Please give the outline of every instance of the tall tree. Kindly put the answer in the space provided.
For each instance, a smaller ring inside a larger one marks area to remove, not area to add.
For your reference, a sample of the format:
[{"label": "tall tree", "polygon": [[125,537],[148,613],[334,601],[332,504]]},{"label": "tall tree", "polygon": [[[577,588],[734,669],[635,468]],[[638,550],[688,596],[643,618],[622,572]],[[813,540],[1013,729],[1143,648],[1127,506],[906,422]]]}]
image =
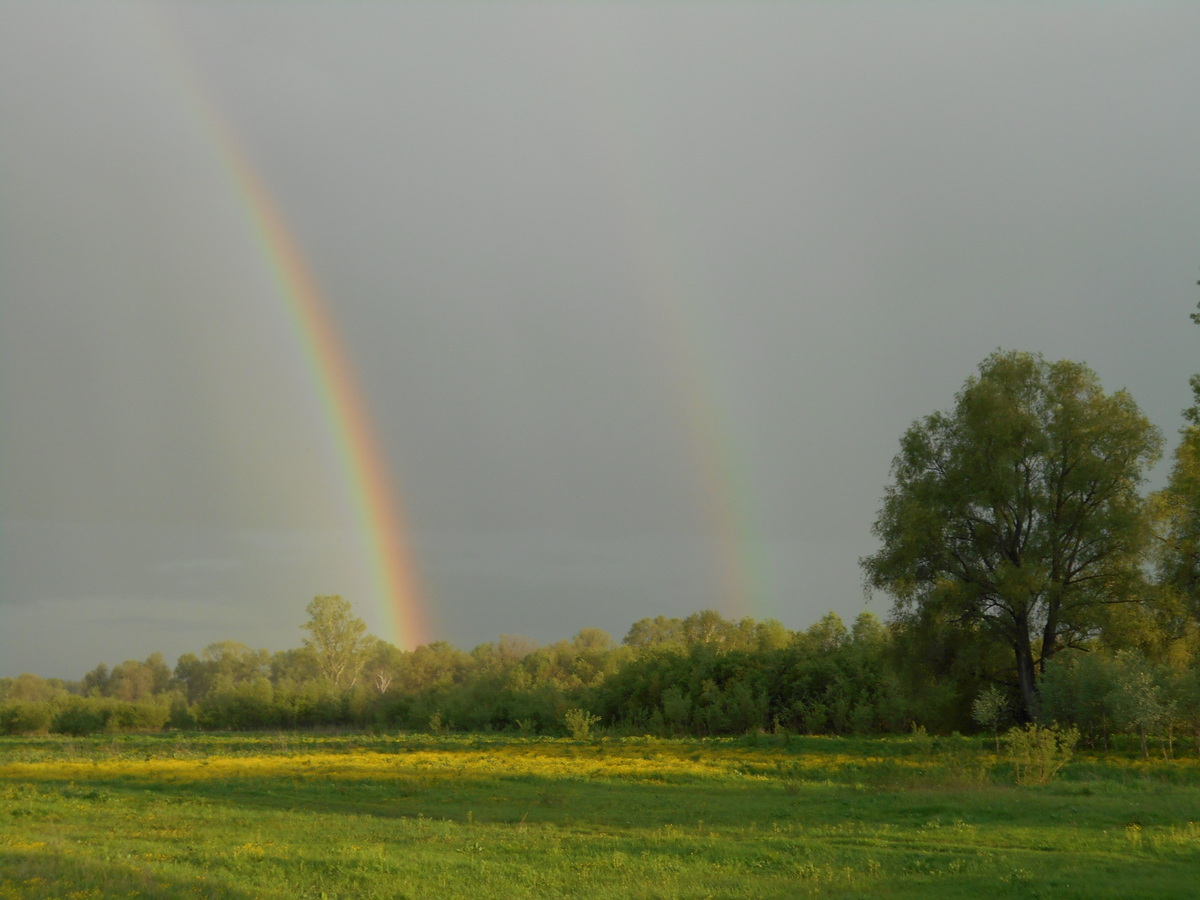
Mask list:
[{"label": "tall tree", "polygon": [[[1183,626],[1194,632],[1200,624],[1200,375],[1192,375],[1191,382],[1194,403],[1182,412],[1186,423],[1180,428],[1181,440],[1175,451],[1175,460],[1166,488],[1155,496],[1160,525],[1156,561],[1159,579],[1173,600],[1181,601],[1188,617]],[[1200,324],[1200,312],[1192,314],[1192,320]]]},{"label": "tall tree", "polygon": [[348,689],[354,685],[366,661],[372,642],[367,636],[365,623],[353,615],[350,603],[337,595],[316,596],[305,609],[310,618],[302,627],[309,632],[310,637],[304,639],[304,644],[315,656],[319,672],[331,683],[342,689]]},{"label": "tall tree", "polygon": [[987,358],[957,396],[954,410],[935,413],[913,424],[904,435],[873,531],[883,544],[878,553],[861,560],[869,585],[892,594],[899,614],[929,606],[954,623],[1011,649],[1025,717],[1034,714],[1038,672],[1061,647],[1077,645],[1100,631],[1109,605],[1141,601],[1144,597],[1141,563],[1149,518],[1139,491],[1144,471],[1160,454],[1162,438],[1125,391],[1106,394],[1090,368],[1070,361],[1048,362],[1039,355],[998,351]]}]

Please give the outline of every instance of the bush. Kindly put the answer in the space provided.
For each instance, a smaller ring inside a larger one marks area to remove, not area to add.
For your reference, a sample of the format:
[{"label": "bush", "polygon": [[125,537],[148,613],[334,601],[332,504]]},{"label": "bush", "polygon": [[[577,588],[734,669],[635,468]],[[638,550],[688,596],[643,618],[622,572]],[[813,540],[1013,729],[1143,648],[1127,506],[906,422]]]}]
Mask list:
[{"label": "bush", "polygon": [[49,732],[53,719],[53,711],[49,702],[17,701],[0,702],[0,734],[20,735],[43,734]]},{"label": "bush", "polygon": [[229,677],[221,676],[210,690],[196,705],[195,713],[198,722],[202,727],[212,729],[247,730],[280,727],[288,723],[281,721],[281,710],[274,703],[274,690],[269,681],[261,676],[253,680],[234,683]]},{"label": "bush", "polygon": [[170,728],[185,731],[192,731],[196,729],[198,724],[196,715],[187,702],[186,696],[182,693],[177,693],[171,697],[167,724]]},{"label": "bush", "polygon": [[1039,686],[1039,718],[1047,722],[1076,726],[1087,743],[1092,748],[1109,746],[1113,726],[1117,717],[1114,704],[1119,678],[1118,668],[1111,657],[1101,652],[1087,652],[1069,651],[1056,655],[1047,665]]},{"label": "bush", "polygon": [[52,732],[80,736],[101,732],[105,730],[106,716],[104,710],[107,698],[90,698],[70,697],[55,713],[52,724]]},{"label": "bush", "polygon": [[1061,730],[1055,726],[1044,727],[1032,723],[1023,727],[1013,728],[1005,734],[1003,741],[1012,760],[1016,782],[1021,785],[1048,784],[1057,773],[1071,758],[1079,737],[1079,731],[1073,727]]},{"label": "bush", "polygon": [[170,708],[166,703],[156,702],[135,702],[115,701],[107,712],[104,729],[108,732],[127,732],[160,731],[170,716]]},{"label": "bush", "polygon": [[153,701],[139,702],[123,701],[102,697],[71,697],[55,709],[50,731],[79,736],[103,732],[159,731],[167,723],[171,710],[167,703]]},{"label": "bush", "polygon": [[1009,700],[1005,693],[995,686],[989,686],[979,693],[972,705],[972,716],[975,721],[993,732],[996,752],[1000,752],[999,728],[1001,723],[1007,716],[1010,710]]},{"label": "bush", "polygon": [[590,737],[591,728],[600,721],[600,717],[579,708],[570,708],[564,715],[564,723],[570,733],[572,738],[576,740],[584,740]]},{"label": "bush", "polygon": [[1158,737],[1165,759],[1169,756],[1168,734],[1175,715],[1175,705],[1164,685],[1170,681],[1170,673],[1138,653],[1126,651],[1117,655],[1118,676],[1113,698],[1114,711],[1126,730],[1138,733],[1143,757],[1149,759],[1148,735]]}]

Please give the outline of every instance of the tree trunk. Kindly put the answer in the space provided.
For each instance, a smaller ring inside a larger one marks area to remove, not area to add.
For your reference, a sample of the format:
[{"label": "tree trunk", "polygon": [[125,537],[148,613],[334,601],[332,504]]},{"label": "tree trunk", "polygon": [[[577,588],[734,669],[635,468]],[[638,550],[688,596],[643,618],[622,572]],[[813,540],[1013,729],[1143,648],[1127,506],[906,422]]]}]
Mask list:
[{"label": "tree trunk", "polygon": [[1019,712],[1020,721],[1027,722],[1033,721],[1036,708],[1037,693],[1036,672],[1032,649],[1028,638],[1019,635],[1014,644],[1018,681],[1021,696],[1022,708]]},{"label": "tree trunk", "polygon": [[1042,634],[1041,649],[1041,657],[1039,663],[1040,672],[1044,675],[1046,663],[1053,657],[1057,649],[1057,637],[1059,613],[1061,602],[1055,594],[1047,598],[1047,620]]}]

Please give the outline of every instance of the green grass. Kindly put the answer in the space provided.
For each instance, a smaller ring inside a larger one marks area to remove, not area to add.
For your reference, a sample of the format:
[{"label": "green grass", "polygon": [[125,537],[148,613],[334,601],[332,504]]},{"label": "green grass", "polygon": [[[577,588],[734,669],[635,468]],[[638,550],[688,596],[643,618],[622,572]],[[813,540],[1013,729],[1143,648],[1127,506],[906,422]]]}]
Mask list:
[{"label": "green grass", "polygon": [[905,739],[602,740],[428,736],[159,735],[95,739],[0,738],[0,898],[169,897],[259,898],[528,897],[750,898],[755,897],[1171,898],[1195,896],[1200,884],[1200,763],[1194,758],[1146,763],[1124,756],[1079,759],[1047,787],[1017,787],[1007,766],[964,739],[929,746]]}]

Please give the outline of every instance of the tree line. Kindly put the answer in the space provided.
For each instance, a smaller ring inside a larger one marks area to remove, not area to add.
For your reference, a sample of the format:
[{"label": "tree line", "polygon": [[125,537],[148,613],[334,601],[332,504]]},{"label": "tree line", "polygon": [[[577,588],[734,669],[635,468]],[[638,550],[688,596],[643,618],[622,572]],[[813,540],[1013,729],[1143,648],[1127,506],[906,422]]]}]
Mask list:
[{"label": "tree line", "polygon": [[1192,396],[1166,488],[1145,496],[1145,473],[1159,459],[1164,440],[1126,391],[1107,392],[1086,364],[999,350],[986,358],[956,396],[954,407],[919,419],[904,433],[873,529],[881,548],[861,561],[867,586],[890,596],[894,605],[886,623],[865,612],[848,627],[832,612],[802,632],[773,621],[728,620],[713,611],[636,621],[620,645],[596,628],[544,647],[513,636],[465,652],[439,641],[406,652],[370,635],[342,597],[317,597],[308,605],[303,646],[273,654],[228,640],[180,657],[172,670],[158,653],[108,669],[103,663],[76,683],[25,675],[0,681],[0,732],[83,732],[164,728],[254,729],[335,726],[560,733],[571,710],[608,728],[634,733],[720,735],[766,730],[813,734],[977,730],[1038,721],[1074,726],[1092,746],[1106,746],[1115,734],[1135,734],[1145,754],[1154,746],[1169,754],[1184,734],[1200,748],[1200,374],[1191,378]]},{"label": "tree line", "polygon": [[[544,646],[510,635],[465,652],[440,641],[405,652],[368,634],[342,597],[317,597],[309,606],[309,638],[301,647],[272,653],[227,640],[181,656],[172,670],[158,653],[112,667],[100,664],[77,683],[26,675],[0,680],[0,732],[77,734],[168,729],[250,730],[331,727],[442,732],[448,730],[565,734],[570,711],[586,710],[603,727],[618,733],[711,736],[764,732],[838,735],[907,732],[917,725],[936,732],[990,730],[1020,720],[1013,693],[989,677],[990,656],[929,657],[928,634],[862,612],[849,627],[833,612],[803,631],[791,631],[775,620],[729,620],[710,610],[679,618],[658,617],[635,622],[619,645],[599,629],[584,629],[572,638]],[[1173,750],[1180,738],[1200,745],[1200,667],[1194,657],[1179,667],[1131,646],[1061,654],[1049,663],[1041,680],[1043,718],[1077,726],[1092,746],[1107,746],[1118,733],[1138,735],[1147,750]]]}]

